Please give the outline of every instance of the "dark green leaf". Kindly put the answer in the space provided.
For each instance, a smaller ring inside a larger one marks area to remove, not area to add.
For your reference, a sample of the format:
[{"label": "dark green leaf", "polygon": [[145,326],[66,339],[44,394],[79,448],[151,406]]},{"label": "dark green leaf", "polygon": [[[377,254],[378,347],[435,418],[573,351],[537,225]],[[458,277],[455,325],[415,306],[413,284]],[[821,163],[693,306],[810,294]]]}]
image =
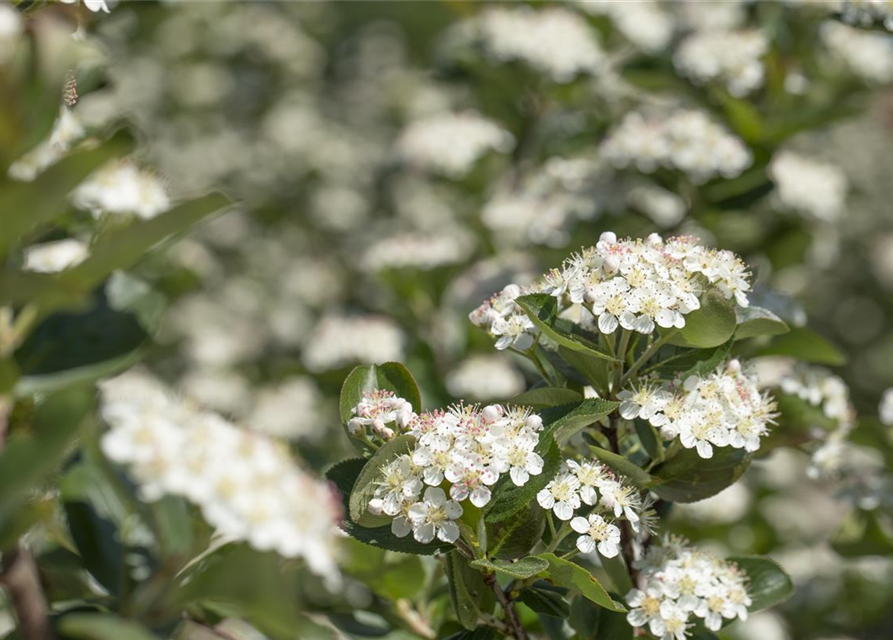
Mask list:
[{"label": "dark green leaf", "polygon": [[837,553],[844,557],[855,558],[867,556],[888,556],[893,554],[893,524],[889,515],[883,513],[879,510],[867,511],[856,509],[848,515],[840,529],[832,540],[832,546]]},{"label": "dark green leaf", "polygon": [[821,336],[805,328],[793,328],[787,333],[774,338],[770,344],[757,352],[761,356],[773,355],[790,356],[806,362],[834,366],[842,366],[847,360],[845,353],[836,346]]},{"label": "dark green leaf", "polygon": [[554,584],[577,592],[599,605],[612,611],[625,612],[625,607],[612,599],[596,578],[591,575],[585,568],[570,561],[562,559],[550,553],[534,556],[547,561],[549,565],[547,576]]},{"label": "dark green leaf", "polygon": [[772,336],[787,333],[790,329],[787,324],[772,311],[751,305],[750,307],[736,307],[737,328],[735,332],[735,340],[739,340],[759,336]]},{"label": "dark green leaf", "polygon": [[570,607],[568,603],[562,595],[553,591],[537,588],[533,586],[520,591],[519,599],[532,610],[540,614],[547,615],[563,619],[568,617],[570,613]]},{"label": "dark green leaf", "polygon": [[492,613],[495,603],[495,596],[490,588],[484,582],[481,573],[469,566],[468,562],[459,552],[455,550],[446,555],[446,570],[449,586],[452,605],[460,624],[470,631],[477,627],[479,619],[481,613],[488,614]]},{"label": "dark green leaf", "polygon": [[651,471],[654,482],[652,490],[665,500],[673,502],[694,502],[716,495],[739,479],[750,463],[752,456],[742,449],[737,449],[730,447],[714,447],[713,457],[707,459],[701,458],[695,448],[682,450],[674,456]]},{"label": "dark green leaf", "polygon": [[494,523],[488,523],[489,554],[501,559],[513,559],[526,556],[536,543],[540,541],[546,524],[544,510],[534,501],[507,519]]},{"label": "dark green leaf", "polygon": [[534,411],[560,405],[580,402],[584,399],[581,394],[574,390],[561,387],[539,387],[525,392],[511,399],[509,403],[514,405],[531,407]]},{"label": "dark green leaf", "polygon": [[753,602],[748,609],[753,612],[777,605],[787,599],[793,592],[793,585],[791,579],[781,567],[774,561],[768,558],[756,556],[740,556],[727,558],[747,574],[748,582],[748,592]]},{"label": "dark green leaf", "polygon": [[612,370],[612,366],[611,362],[602,358],[597,358],[559,345],[558,350],[558,354],[562,360],[574,371],[580,374],[588,385],[590,385],[597,389],[607,389],[609,376]]},{"label": "dark green leaf", "polygon": [[562,405],[544,410],[540,414],[544,423],[544,435],[553,435],[557,441],[564,442],[585,427],[598,421],[613,412],[620,404],[615,401],[610,401],[599,398],[590,398],[575,404]]},{"label": "dark green leaf", "polygon": [[581,335],[572,332],[572,326],[563,324],[558,317],[558,307],[556,298],[548,294],[530,294],[517,298],[515,301],[524,311],[545,336],[559,345],[571,350],[594,357],[608,360],[617,361],[616,358],[600,351],[597,344]]},{"label": "dark green leaf", "polygon": [[723,344],[733,335],[736,325],[735,305],[731,300],[727,300],[718,290],[711,288],[701,297],[701,307],[685,316],[685,327],[681,329],[670,339],[669,343],[681,346],[699,348],[712,348]]},{"label": "dark green leaf", "polygon": [[326,478],[334,484],[341,495],[345,512],[344,519],[341,524],[341,528],[353,538],[372,546],[391,551],[421,555],[432,555],[440,551],[451,549],[452,545],[436,541],[428,544],[418,543],[411,534],[403,538],[398,537],[393,534],[389,525],[375,528],[363,527],[352,521],[349,515],[348,500],[355,482],[366,464],[366,460],[359,458],[354,458],[340,462],[329,469],[326,473]]},{"label": "dark green leaf", "polygon": [[118,597],[125,570],[124,561],[125,551],[122,545],[120,532],[112,521],[104,517],[88,502],[66,502],[65,513],[71,534],[84,567],[95,579],[113,595]]},{"label": "dark green leaf", "polygon": [[532,577],[540,573],[549,567],[549,563],[543,559],[533,556],[528,556],[514,561],[505,561],[481,559],[471,562],[471,566],[479,570],[500,573],[514,578],[525,579]]},{"label": "dark green leaf", "polygon": [[622,456],[596,446],[590,446],[590,450],[595,457],[618,474],[627,478],[638,488],[645,488],[650,486],[653,480],[651,476],[644,470],[632,462]]}]

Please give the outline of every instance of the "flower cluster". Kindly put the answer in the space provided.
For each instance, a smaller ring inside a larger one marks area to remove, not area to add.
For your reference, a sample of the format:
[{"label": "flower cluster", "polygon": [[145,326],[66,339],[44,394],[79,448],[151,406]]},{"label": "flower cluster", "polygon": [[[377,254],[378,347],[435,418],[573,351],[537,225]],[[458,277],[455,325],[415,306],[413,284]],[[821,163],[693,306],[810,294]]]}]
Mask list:
[{"label": "flower cluster", "polygon": [[474,246],[474,239],[465,234],[452,232],[454,233],[429,234],[407,233],[386,237],[371,244],[366,250],[362,258],[364,266],[373,271],[388,269],[401,269],[414,268],[427,270],[463,262],[469,257]]},{"label": "flower cluster", "polygon": [[353,435],[358,435],[362,432],[366,434],[367,430],[384,440],[389,440],[395,436],[395,430],[386,425],[394,423],[400,431],[405,430],[417,417],[410,402],[387,390],[372,390],[364,393],[362,399],[352,410],[353,416],[347,424],[348,431]]},{"label": "flower cluster", "polygon": [[868,32],[833,21],[827,21],[822,25],[821,36],[823,43],[855,74],[870,82],[883,83],[893,81],[893,47],[887,34]]},{"label": "flower cluster", "polygon": [[824,221],[833,221],[839,218],[843,210],[848,185],[846,175],[836,166],[816,161],[789,151],[782,151],[774,156],[769,167],[769,173],[776,186],[778,199],[782,206]]},{"label": "flower cluster", "polygon": [[776,405],[769,393],[761,392],[755,373],[742,365],[739,360],[733,359],[721,365],[714,372],[701,376],[693,375],[684,380],[676,380],[669,384],[658,386],[645,382],[637,389],[620,391],[621,415],[627,419],[641,418],[660,430],[663,437],[669,440],[679,437],[682,445],[687,448],[695,448],[702,458],[712,458],[714,447],[731,447],[753,452],[759,449],[761,438],[769,433],[769,426],[774,421]]},{"label": "flower cluster", "polygon": [[510,9],[498,8],[487,10],[476,22],[476,35],[482,40],[485,51],[492,57],[501,61],[520,60],[547,74],[556,82],[567,82],[574,79],[578,74],[595,71],[603,62],[604,55],[594,38],[594,34],[579,15],[558,7],[535,11],[527,7]]},{"label": "flower cluster", "polygon": [[633,164],[640,172],[651,173],[661,167],[679,170],[689,175],[694,182],[702,183],[718,176],[733,178],[741,174],[752,162],[752,154],[742,141],[714,122],[704,112],[692,110],[678,110],[663,118],[652,118],[636,112],[627,115],[618,127],[613,130],[602,146],[602,154],[616,167],[625,168]]},{"label": "flower cluster", "polygon": [[436,172],[452,178],[460,178],[470,171],[478,159],[491,150],[503,153],[510,151],[514,145],[514,137],[495,123],[473,112],[463,112],[435,115],[412,122],[402,134],[397,144],[399,153],[408,164],[422,170]]},{"label": "flower cluster", "polygon": [[669,329],[685,327],[685,315],[701,307],[699,297],[706,288],[713,287],[728,299],[734,299],[741,306],[748,306],[749,275],[742,260],[731,251],[709,249],[700,245],[694,237],[672,237],[665,241],[655,233],[644,240],[618,239],[613,232],[604,232],[597,245],[567,258],[561,268],[549,271],[541,282],[526,290],[511,284],[470,313],[472,324],[487,330],[497,339],[496,346],[500,350],[512,346],[523,351],[533,343],[534,325],[514,301],[518,296],[532,292],[546,292],[559,299],[562,309],[581,304],[588,315],[583,318],[584,326],[611,335],[619,327],[649,335],[658,326]]},{"label": "flower cluster", "polygon": [[733,563],[721,560],[706,552],[691,547],[686,541],[674,538],[665,541],[663,545],[650,547],[646,555],[633,565],[640,570],[639,587],[627,592],[626,599],[630,609],[626,620],[634,627],[648,627],[651,633],[663,640],[685,640],[692,616],[702,619],[709,630],[718,631],[722,626],[724,620],[747,619],[748,609],[752,602],[748,592],[746,575]]},{"label": "flower cluster", "polygon": [[673,61],[678,72],[698,84],[705,84],[712,81],[721,81],[733,96],[742,97],[759,88],[764,82],[764,70],[761,58],[768,51],[768,41],[764,34],[757,31],[711,31],[694,34],[685,39],[674,54]]},{"label": "flower cluster", "polygon": [[91,211],[94,215],[107,214],[133,214],[143,219],[151,219],[170,208],[170,201],[165,186],[155,173],[137,167],[129,161],[114,161],[97,170],[84,182],[77,187],[72,195],[73,204],[78,208]]},{"label": "flower cluster", "polygon": [[311,372],[322,372],[358,362],[365,363],[378,363],[401,360],[404,349],[404,335],[398,326],[389,318],[374,315],[349,317],[336,315],[324,316],[313,330],[307,340],[306,347],[302,355],[303,362]]},{"label": "flower cluster", "polygon": [[842,19],[851,24],[869,26],[876,21],[881,22],[887,30],[893,31],[893,3],[888,0],[841,0],[840,10]]},{"label": "flower cluster", "polygon": [[182,496],[200,507],[205,519],[224,537],[246,541],[257,549],[275,551],[286,557],[303,557],[313,572],[337,582],[333,531],[340,514],[340,505],[328,486],[305,473],[292,458],[285,443],[238,427],[216,414],[203,411],[173,396],[156,380],[145,374],[132,371],[101,384],[102,416],[111,429],[102,437],[102,450],[111,460],[127,466],[145,500],[156,500],[167,494]]},{"label": "flower cluster", "polygon": [[633,3],[622,3],[607,1],[578,0],[580,7],[589,13],[607,15],[618,30],[635,46],[650,53],[656,53],[665,48],[672,39],[675,26],[671,15],[666,11],[661,3],[650,0],[643,0]]},{"label": "flower cluster", "polygon": [[[369,508],[371,512],[393,517],[392,532],[401,537],[412,532],[416,540],[426,543],[436,539],[451,543],[459,537],[459,530],[455,522],[464,512],[460,503],[467,501],[479,508],[489,503],[492,496],[490,488],[506,473],[515,486],[524,486],[531,476],[542,473],[544,462],[536,450],[543,425],[540,417],[526,408],[491,405],[482,407],[459,404],[443,410],[413,415],[405,405],[405,400],[386,394],[382,400],[377,396],[366,399],[355,408],[356,421],[361,412],[379,411],[382,420],[394,416],[393,422],[406,424],[404,430],[416,439],[411,450],[384,465]],[[440,486],[446,480],[449,484],[449,500]]]},{"label": "flower cluster", "polygon": [[[639,492],[632,486],[627,484],[610,469],[597,461],[587,460],[580,462],[568,459],[563,464],[557,475],[537,495],[537,501],[540,506],[553,512],[556,517],[563,521],[570,521],[571,528],[579,534],[575,545],[582,553],[591,553],[596,549],[607,558],[618,555],[621,536],[620,528],[605,518],[603,514],[617,518],[625,517],[635,531],[639,531],[643,506]],[[579,508],[596,507],[586,516],[574,514]]]}]

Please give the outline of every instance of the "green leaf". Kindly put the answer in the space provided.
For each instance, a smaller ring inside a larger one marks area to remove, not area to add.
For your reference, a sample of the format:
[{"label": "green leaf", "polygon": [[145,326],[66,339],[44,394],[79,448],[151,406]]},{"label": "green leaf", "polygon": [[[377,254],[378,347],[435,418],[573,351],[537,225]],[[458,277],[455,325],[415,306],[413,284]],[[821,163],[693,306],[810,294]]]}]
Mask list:
[{"label": "green leaf", "polygon": [[549,579],[556,585],[578,592],[593,602],[609,610],[619,612],[626,612],[625,607],[612,599],[602,585],[585,568],[572,562],[558,557],[551,553],[534,556],[548,562],[549,567],[546,573]]},{"label": "green leaf", "polygon": [[519,595],[520,601],[537,613],[564,619],[568,617],[570,613],[570,606],[562,595],[550,590],[537,588],[536,586],[531,586],[521,591]]},{"label": "green leaf", "polygon": [[117,311],[111,307],[104,291],[100,290],[95,293],[92,306],[87,311],[72,313],[57,313],[43,320],[15,354],[22,376],[15,391],[20,395],[36,391],[48,391],[78,382],[91,382],[100,377],[110,375],[132,364],[139,358],[141,348],[149,337],[136,315],[127,311]]},{"label": "green leaf", "polygon": [[546,486],[558,471],[562,462],[559,449],[551,437],[541,435],[540,443],[537,447],[537,452],[543,457],[544,463],[542,472],[538,475],[531,476],[525,484],[519,487],[513,484],[507,474],[498,481],[493,490],[493,498],[485,509],[485,519],[488,524],[496,523],[506,520],[527,506],[534,500],[537,493]]},{"label": "green leaf", "polygon": [[88,571],[93,578],[113,595],[118,597],[123,582],[125,569],[123,561],[125,554],[121,539],[121,533],[113,522],[102,515],[88,502],[65,502],[65,514],[69,529],[84,568]]},{"label": "green leaf", "polygon": [[701,458],[695,448],[681,450],[674,456],[651,471],[654,482],[652,489],[661,498],[668,501],[687,503],[700,500],[716,495],[739,479],[750,463],[752,456],[742,449],[737,449],[730,447],[714,447],[713,457],[707,459]]},{"label": "green leaf", "polygon": [[453,550],[446,557],[445,567],[450,589],[450,596],[454,611],[460,623],[465,629],[472,630],[477,627],[480,615],[492,613],[495,603],[495,596],[490,588],[484,583],[482,575],[476,570],[470,567],[466,559],[457,551]]},{"label": "green leaf", "polygon": [[752,612],[772,607],[786,600],[793,592],[793,583],[785,571],[774,561],[768,558],[756,556],[738,556],[728,558],[729,561],[733,562],[746,573],[749,582],[748,592],[753,602],[748,609]]},{"label": "green leaf", "polygon": [[93,389],[85,387],[74,387],[52,394],[38,406],[35,413],[33,429],[26,433],[16,432],[7,440],[0,456],[0,526],[5,526],[27,499],[29,493],[39,486],[60,467],[66,458],[73,443],[86,423],[86,418],[93,406],[95,399]]},{"label": "green leaf", "polygon": [[395,601],[402,599],[414,599],[423,588],[426,580],[426,572],[419,556],[400,554],[390,554],[382,549],[369,546],[349,537],[342,546],[345,552],[340,563],[346,573],[362,582],[380,596]]},{"label": "green leaf", "polygon": [[629,569],[622,555],[619,554],[611,558],[600,557],[600,562],[616,592],[625,594],[635,586],[632,581]]},{"label": "green leaf", "polygon": [[756,354],[760,356],[775,355],[794,357],[805,362],[833,366],[841,366],[846,364],[847,358],[844,352],[832,343],[816,333],[806,328],[793,328],[787,333],[774,338],[768,346],[761,348]]},{"label": "green leaf", "polygon": [[783,334],[790,331],[789,326],[772,311],[760,307],[750,306],[748,307],[736,307],[737,328],[735,332],[735,341],[759,336],[771,336]]},{"label": "green leaf", "polygon": [[637,488],[646,488],[650,486],[653,480],[650,474],[632,462],[620,455],[596,446],[590,446],[590,450],[595,457],[611,469],[616,473],[629,479]]},{"label": "green leaf", "polygon": [[599,398],[589,398],[575,404],[562,405],[545,410],[540,413],[544,423],[544,431],[541,437],[548,435],[554,436],[557,441],[564,442],[585,427],[598,421],[608,415],[619,407],[619,402],[606,400]]},{"label": "green leaf", "polygon": [[525,579],[532,577],[546,570],[549,566],[548,562],[535,556],[529,556],[513,561],[492,561],[485,558],[471,562],[471,566],[482,571],[497,572],[514,578]]},{"label": "green leaf", "polygon": [[159,638],[137,622],[121,618],[113,614],[85,613],[72,613],[63,616],[59,622],[59,631],[67,638],[82,640],[159,640]]},{"label": "green leaf", "polygon": [[524,311],[545,336],[559,345],[568,349],[597,358],[609,360],[617,362],[617,359],[599,350],[596,344],[582,335],[576,333],[577,329],[572,323],[562,322],[558,315],[558,307],[556,298],[548,294],[537,293],[519,297],[515,301]]},{"label": "green leaf", "polygon": [[558,350],[558,355],[562,361],[574,371],[580,374],[584,379],[586,384],[590,385],[597,389],[607,389],[608,385],[609,377],[612,371],[610,362],[604,359],[592,357],[586,354],[563,347],[559,345]]},{"label": "green leaf", "polygon": [[529,390],[509,400],[509,404],[529,407],[535,410],[543,409],[559,405],[581,402],[584,398],[579,392],[562,387],[541,387]]},{"label": "green leaf", "polygon": [[368,512],[368,505],[373,496],[377,483],[381,478],[381,468],[403,455],[411,453],[415,443],[415,439],[413,435],[404,434],[395,438],[379,448],[373,456],[367,463],[357,478],[349,499],[349,511],[351,519],[359,525],[367,527],[379,527],[391,523],[392,517],[385,515],[376,515]]},{"label": "green leaf", "polygon": [[131,136],[119,133],[103,145],[84,151],[73,152],[45,171],[32,182],[0,181],[0,198],[3,202],[3,214],[0,218],[0,257],[6,254],[7,250],[22,238],[68,211],[68,194],[93,171],[110,160],[128,154],[133,146]]},{"label": "green leaf", "polygon": [[438,541],[427,544],[417,542],[411,535],[401,538],[394,535],[389,525],[375,528],[368,528],[359,525],[350,518],[348,501],[357,478],[364,468],[367,461],[361,458],[354,458],[340,462],[329,469],[326,473],[326,478],[334,484],[341,495],[345,512],[345,516],[340,527],[353,538],[369,545],[391,551],[421,555],[432,555],[437,552],[452,549],[452,545]]},{"label": "green leaf", "polygon": [[487,537],[489,541],[488,551],[491,555],[501,559],[514,559],[526,556],[536,543],[540,541],[546,525],[545,511],[533,500],[509,518],[495,523],[487,523]]},{"label": "green leaf", "polygon": [[191,227],[201,220],[228,207],[233,202],[221,193],[213,193],[203,197],[182,203],[163,213],[149,220],[133,222],[125,227],[117,229],[101,236],[91,248],[89,257],[79,265],[63,273],[60,277],[89,289],[99,284],[116,269],[126,269],[140,262],[150,249],[164,240]]},{"label": "green leaf", "polygon": [[627,621],[624,613],[614,612],[597,606],[585,598],[579,596],[572,599],[569,623],[579,636],[580,640],[632,640],[634,631]]},{"label": "green leaf", "polygon": [[685,316],[685,327],[677,331],[669,341],[670,344],[687,347],[700,348],[711,348],[724,344],[733,334],[736,327],[736,315],[734,302],[726,299],[716,288],[711,288],[701,297],[701,307]]}]

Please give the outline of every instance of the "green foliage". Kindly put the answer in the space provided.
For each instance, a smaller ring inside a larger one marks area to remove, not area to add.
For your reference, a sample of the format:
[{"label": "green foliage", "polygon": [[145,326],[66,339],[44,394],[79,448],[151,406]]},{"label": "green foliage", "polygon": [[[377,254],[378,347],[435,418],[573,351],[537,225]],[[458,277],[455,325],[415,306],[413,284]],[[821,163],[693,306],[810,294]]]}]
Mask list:
[{"label": "green foliage", "polygon": [[570,561],[558,557],[551,553],[545,553],[534,557],[547,561],[549,569],[542,576],[558,586],[566,588],[580,594],[591,601],[608,610],[618,612],[625,612],[623,605],[613,599],[595,577],[583,567]]},{"label": "green foliage", "polygon": [[481,571],[488,572],[496,572],[513,578],[524,579],[530,578],[543,572],[549,567],[549,563],[545,560],[534,556],[528,556],[517,560],[507,561],[492,561],[485,559],[476,560],[471,562],[470,566]]},{"label": "green foliage", "polygon": [[737,327],[735,331],[735,339],[739,340],[761,336],[773,336],[788,333],[791,329],[783,320],[770,310],[754,306],[736,308]]},{"label": "green foliage", "polygon": [[739,568],[745,571],[749,580],[748,591],[753,603],[749,610],[758,611],[778,604],[790,597],[793,592],[793,584],[790,578],[776,562],[768,558],[749,556],[738,556],[727,559],[737,564]]},{"label": "green foliage", "polygon": [[675,332],[669,343],[681,346],[705,349],[719,346],[729,340],[735,331],[737,321],[734,301],[726,299],[721,293],[714,289],[708,289],[701,299],[701,307],[685,316],[685,327]]},{"label": "green foliage", "polygon": [[769,345],[760,349],[757,353],[762,356],[774,355],[794,357],[805,362],[822,365],[839,366],[844,365],[847,360],[846,355],[836,346],[818,334],[808,329],[798,327],[783,335],[774,338]]},{"label": "green foliage", "polygon": [[750,464],[751,455],[742,449],[724,448],[714,448],[713,456],[708,459],[701,458],[695,449],[682,449],[675,455],[653,469],[651,474],[654,478],[652,489],[658,496],[667,501],[688,503],[714,496],[738,480]]},{"label": "green foliage", "polygon": [[452,551],[446,555],[445,565],[447,577],[449,581],[450,597],[455,614],[462,626],[469,630],[473,630],[477,627],[480,614],[491,614],[495,605],[495,596],[491,589],[485,584],[481,573],[469,566],[468,562],[456,551]]},{"label": "green foliage", "polygon": [[567,601],[560,593],[534,585],[521,591],[519,595],[520,601],[537,613],[558,618],[566,619],[570,614],[570,606]]},{"label": "green foliage", "polygon": [[583,401],[583,396],[577,391],[563,387],[539,387],[531,389],[516,396],[510,400],[511,404],[530,407],[535,410],[545,409],[559,405],[578,403]]},{"label": "green foliage", "polygon": [[604,638],[612,640],[633,640],[633,629],[626,620],[625,614],[621,612],[615,612],[595,605],[585,598],[579,596],[572,599],[568,622],[582,640],[600,640]]},{"label": "green foliage", "polygon": [[589,446],[593,456],[617,473],[628,478],[636,486],[643,489],[650,487],[654,480],[650,474],[626,458],[620,455],[595,446]]},{"label": "green foliage", "polygon": [[520,297],[515,300],[542,333],[546,337],[562,347],[595,358],[610,360],[616,360],[609,355],[600,351],[597,345],[589,337],[582,335],[576,326],[557,317],[558,306],[556,298],[548,294],[529,294]]}]

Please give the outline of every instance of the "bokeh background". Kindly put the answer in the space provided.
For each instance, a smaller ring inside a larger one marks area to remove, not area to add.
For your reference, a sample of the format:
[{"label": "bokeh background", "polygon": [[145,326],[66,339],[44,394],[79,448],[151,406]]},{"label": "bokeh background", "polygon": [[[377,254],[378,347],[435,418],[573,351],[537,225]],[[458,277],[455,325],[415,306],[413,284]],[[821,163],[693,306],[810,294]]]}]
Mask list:
[{"label": "bokeh background", "polygon": [[[288,438],[315,471],[350,453],[338,423],[337,399],[343,377],[358,363],[402,361],[417,375],[427,406],[511,398],[537,379],[525,361],[494,349],[487,335],[472,328],[466,314],[505,283],[530,281],[609,229],[621,235],[693,234],[742,254],[753,268],[757,299],[795,326],[808,325],[831,343],[821,361],[846,383],[858,423],[845,454],[853,467],[881,469],[868,479],[845,471],[810,473],[816,443],[776,450],[753,465],[742,482],[709,500],[676,509],[669,528],[722,552],[770,554],[792,575],[798,590],[786,604],[722,631],[728,640],[882,640],[893,637],[893,536],[889,484],[883,472],[889,460],[890,432],[878,418],[882,393],[893,384],[893,47],[889,2],[647,2],[489,3],[453,2],[118,2],[108,14],[79,5],[54,5],[42,10],[78,37],[77,96],[69,110],[87,135],[127,127],[139,140],[131,163],[150,171],[173,201],[214,189],[228,193],[238,205],[130,270],[120,288],[150,288],[158,304],[156,330],[140,349],[143,365],[182,394],[250,428]],[[685,110],[696,110],[720,128],[706,132],[701,121],[667,143],[658,126]],[[679,169],[686,161],[717,168],[707,175]],[[749,160],[737,169],[727,155],[743,149]],[[711,140],[695,150],[686,135]],[[77,216],[62,235],[78,236]],[[670,159],[650,167],[648,153]],[[621,140],[620,126],[641,126]]]}]

